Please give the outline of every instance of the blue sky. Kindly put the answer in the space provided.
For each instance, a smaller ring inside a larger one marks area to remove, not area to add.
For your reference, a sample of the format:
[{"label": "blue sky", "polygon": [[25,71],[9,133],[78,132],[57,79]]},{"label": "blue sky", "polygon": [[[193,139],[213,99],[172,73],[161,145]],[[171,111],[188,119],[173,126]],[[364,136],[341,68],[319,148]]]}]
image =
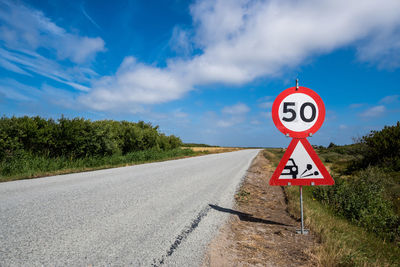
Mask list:
[{"label": "blue sky", "polygon": [[39,115],[48,118],[58,118],[63,114],[67,117],[82,117],[94,120],[108,119],[133,121],[144,120],[160,126],[161,131],[180,136],[183,141],[233,146],[286,146],[291,142],[274,127],[270,113],[273,100],[283,90],[294,85],[295,78],[299,78],[300,84],[316,91],[324,101],[327,113],[323,126],[310,140],[311,144],[326,145],[332,142],[344,145],[372,130],[395,124],[400,117],[400,0],[276,1],[239,0],[163,1],[0,1],[0,113],[7,116]]}]

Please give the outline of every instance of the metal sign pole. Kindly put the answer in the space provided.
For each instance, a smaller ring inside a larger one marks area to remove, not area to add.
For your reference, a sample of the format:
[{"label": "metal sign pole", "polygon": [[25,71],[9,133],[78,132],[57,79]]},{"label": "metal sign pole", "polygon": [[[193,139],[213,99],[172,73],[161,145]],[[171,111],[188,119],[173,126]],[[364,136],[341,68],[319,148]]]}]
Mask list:
[{"label": "metal sign pole", "polygon": [[303,202],[302,189],[302,185],[299,186],[300,196],[300,204],[301,220],[301,234],[304,234],[304,226],[303,211]]},{"label": "metal sign pole", "polygon": [[301,220],[301,229],[295,231],[297,232],[295,233],[307,235],[309,232],[309,230],[305,229],[304,228],[304,221],[303,204],[303,196],[302,191],[303,193],[302,186],[301,184],[299,187],[300,200],[300,204]]}]

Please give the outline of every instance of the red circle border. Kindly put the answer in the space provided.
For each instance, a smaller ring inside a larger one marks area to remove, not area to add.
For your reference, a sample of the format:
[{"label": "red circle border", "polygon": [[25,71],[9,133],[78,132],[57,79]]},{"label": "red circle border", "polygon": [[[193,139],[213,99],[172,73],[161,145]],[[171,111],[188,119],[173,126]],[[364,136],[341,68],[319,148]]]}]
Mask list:
[{"label": "red circle border", "polygon": [[[273,103],[272,110],[272,118],[275,125],[278,129],[280,131],[287,136],[295,138],[305,138],[310,136],[314,134],[319,130],[323,123],[325,118],[325,108],[324,103],[319,95],[314,91],[306,87],[299,86],[299,88],[293,87],[286,89],[278,95]],[[307,95],[311,97],[316,103],[318,107],[319,115],[318,113],[318,118],[316,122],[310,129],[300,132],[293,131],[285,127],[279,119],[279,107],[284,98],[295,93],[302,93]]]}]

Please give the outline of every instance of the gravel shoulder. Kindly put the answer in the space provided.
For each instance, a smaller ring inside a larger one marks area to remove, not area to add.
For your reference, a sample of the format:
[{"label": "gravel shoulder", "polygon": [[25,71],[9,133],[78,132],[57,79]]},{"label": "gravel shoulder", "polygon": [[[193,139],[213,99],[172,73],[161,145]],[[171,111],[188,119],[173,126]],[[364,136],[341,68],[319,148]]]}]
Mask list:
[{"label": "gravel shoulder", "polygon": [[289,215],[284,193],[281,187],[275,186],[269,186],[268,182],[273,172],[273,168],[264,156],[261,151],[254,160],[248,171],[247,175],[235,197],[236,201],[233,209],[217,206],[211,208],[230,215],[228,222],[220,228],[219,234],[210,243],[202,266],[316,266],[313,256],[313,250],[317,245],[317,239],[313,233],[306,235],[300,235],[295,233],[300,223]]}]

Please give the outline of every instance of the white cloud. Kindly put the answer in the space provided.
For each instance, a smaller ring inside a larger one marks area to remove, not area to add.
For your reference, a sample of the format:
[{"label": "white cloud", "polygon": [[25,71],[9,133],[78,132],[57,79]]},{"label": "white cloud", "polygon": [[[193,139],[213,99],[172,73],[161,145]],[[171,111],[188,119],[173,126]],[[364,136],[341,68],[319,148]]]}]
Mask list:
[{"label": "white cloud", "polygon": [[351,0],[319,1],[315,0],[297,1],[257,1],[203,0],[195,3],[191,8],[193,20],[193,38],[188,38],[189,34],[180,29],[175,30],[173,39],[183,51],[193,47],[202,51],[189,58],[170,58],[165,68],[136,63],[121,74],[120,70],[112,77],[108,77],[106,82],[99,82],[87,96],[83,97],[89,106],[98,109],[123,106],[128,103],[135,105],[159,103],[173,100],[179,98],[197,86],[216,83],[233,84],[243,84],[261,76],[277,75],[283,69],[297,66],[312,56],[328,53],[335,49],[351,45],[359,47],[359,56],[364,60],[373,59],[368,54],[374,55],[373,60],[389,50],[398,52],[397,41],[393,38],[387,39],[388,44],[380,45],[379,39],[384,31],[387,37],[398,30],[400,26],[400,0],[367,0],[363,1]]},{"label": "white cloud", "polygon": [[359,115],[362,117],[367,118],[372,118],[382,116],[386,110],[385,106],[381,105],[377,106],[375,106],[368,109]]},{"label": "white cloud", "polygon": [[[17,52],[7,50],[0,47],[0,58],[16,66],[17,65],[24,69],[23,72],[13,70],[15,71],[14,72],[31,76],[27,71],[35,73],[61,83],[66,84],[78,90],[85,91],[89,91],[88,87],[77,83],[87,83],[94,77],[98,76],[98,74],[91,70],[83,67],[64,68],[55,61],[44,57],[37,53],[26,50],[22,50]],[[7,69],[11,70],[13,69],[8,68]]]},{"label": "white cloud", "polygon": [[399,102],[400,95],[389,95],[391,96],[387,96],[383,98],[379,101],[379,103],[388,104],[396,103]]},{"label": "white cloud", "polygon": [[78,110],[83,108],[82,106],[78,105],[77,104],[72,93],[70,91],[64,90],[50,86],[46,84],[43,84],[41,88],[42,96],[41,100],[42,104],[44,102],[54,104],[57,106],[65,107],[66,108]]},{"label": "white cloud", "polygon": [[44,48],[50,50],[55,50],[60,59],[69,59],[76,63],[80,63],[84,62],[92,57],[97,53],[104,50],[104,41],[100,38],[91,38],[69,33],[54,23],[41,12],[30,8],[20,4],[16,4],[10,1],[3,1],[0,10],[0,19],[3,23],[0,29],[0,36],[4,41],[7,47],[14,49],[27,49],[36,50],[39,48]]},{"label": "white cloud", "polygon": [[19,67],[15,64],[10,62],[3,58],[0,58],[0,66],[4,68],[13,72],[14,72],[25,75],[30,76],[31,76],[30,74]]},{"label": "white cloud", "polygon": [[[230,106],[226,106],[221,110],[222,116],[221,118],[217,118],[215,124],[219,127],[225,128],[234,126],[246,121],[246,115],[250,110],[250,108],[246,105],[242,103],[237,103],[237,104]],[[214,113],[210,118],[212,121],[215,116],[215,114]]]},{"label": "white cloud", "polygon": [[218,121],[217,122],[217,126],[220,127],[224,128],[233,126],[235,123],[234,121],[226,120],[220,120]]},{"label": "white cloud", "polygon": [[169,43],[170,46],[172,50],[174,50],[177,54],[185,56],[185,57],[190,55],[192,53],[193,49],[192,44],[190,40],[190,36],[189,32],[177,26],[173,28],[173,30],[171,39]]},{"label": "white cloud", "polygon": [[372,62],[377,64],[379,68],[392,69],[400,67],[400,29],[396,28],[384,28],[386,29],[381,29],[374,33],[373,37],[368,41],[359,46],[358,51],[358,55],[360,60],[365,61]]},{"label": "white cloud", "polygon": [[[64,36],[55,42],[58,47],[57,52],[59,58],[64,59],[68,58],[69,59],[76,63],[83,63],[88,60],[92,59],[97,53],[105,50],[104,46],[104,42],[100,37],[93,38],[76,36],[69,34],[65,34]],[[58,43],[60,41],[63,43]]]},{"label": "white cloud", "polygon": [[242,103],[238,103],[238,104],[230,106],[227,106],[222,109],[222,112],[226,114],[235,115],[241,115],[245,114],[250,111],[250,108],[246,105]]},{"label": "white cloud", "polygon": [[83,14],[94,26],[100,30],[102,30],[100,26],[95,22],[91,16],[89,16],[89,15],[86,11],[84,7],[84,3],[82,3],[80,7],[81,7],[81,10]]},{"label": "white cloud", "polygon": [[263,118],[268,120],[272,120],[272,113],[270,112],[262,112],[260,113]]},{"label": "white cloud", "polygon": [[[94,58],[98,52],[105,51],[104,42],[100,37],[93,38],[70,33],[53,22],[41,12],[26,6],[20,3],[15,3],[11,1],[1,1],[0,6],[0,38],[2,41],[0,44],[0,65],[4,68],[10,71],[25,75],[30,75],[34,73],[68,85],[78,90],[85,91],[89,90],[90,81],[98,75],[95,72],[83,66],[89,64]],[[69,67],[62,66],[58,61],[64,61],[69,60]]]},{"label": "white cloud", "polygon": [[259,120],[255,119],[254,119],[250,121],[250,124],[255,125],[260,125],[261,123]]},{"label": "white cloud", "polygon": [[4,97],[5,97],[9,99],[21,101],[31,101],[37,99],[37,97],[41,94],[40,91],[33,87],[22,84],[14,80],[6,78],[7,79],[0,79],[0,93],[2,93]]},{"label": "white cloud", "polygon": [[188,117],[188,113],[183,112],[181,109],[178,109],[174,111],[173,114],[174,117],[177,118],[181,119],[186,118]]},{"label": "white cloud", "polygon": [[232,116],[232,117],[225,119],[221,119],[217,120],[216,125],[219,127],[225,128],[234,126],[241,123],[245,121],[245,117],[243,116]]},{"label": "white cloud", "polygon": [[37,102],[42,104],[45,103],[52,103],[61,106],[71,108],[79,108],[76,104],[70,91],[66,91],[61,89],[55,88],[46,84],[43,84],[40,89],[35,87],[26,85],[14,80],[9,78],[0,79],[0,93],[6,98],[23,102]]},{"label": "white cloud", "polygon": [[127,57],[121,65],[115,76],[105,76],[94,84],[94,88],[91,93],[80,97],[79,101],[96,110],[107,110],[124,109],[128,106],[139,106],[142,104],[149,104],[162,103],[180,98],[186,91],[187,86],[182,79],[177,77],[175,73],[163,70],[139,63],[132,57]]},{"label": "white cloud", "polygon": [[272,107],[273,103],[274,102],[263,102],[259,104],[259,107],[264,109],[268,109]]},{"label": "white cloud", "polygon": [[363,1],[362,5],[357,1],[293,1],[289,2],[279,1],[262,2],[258,1],[218,1],[210,0],[198,2],[192,9],[194,21],[198,27],[197,34],[198,45],[204,48],[204,54],[195,58],[190,63],[198,71],[204,71],[202,67],[213,67],[216,71],[202,78],[214,82],[243,83],[259,76],[274,74],[286,66],[295,66],[311,55],[329,52],[334,49],[362,39],[374,33],[377,29],[388,28],[399,25],[400,3],[396,1]]}]

